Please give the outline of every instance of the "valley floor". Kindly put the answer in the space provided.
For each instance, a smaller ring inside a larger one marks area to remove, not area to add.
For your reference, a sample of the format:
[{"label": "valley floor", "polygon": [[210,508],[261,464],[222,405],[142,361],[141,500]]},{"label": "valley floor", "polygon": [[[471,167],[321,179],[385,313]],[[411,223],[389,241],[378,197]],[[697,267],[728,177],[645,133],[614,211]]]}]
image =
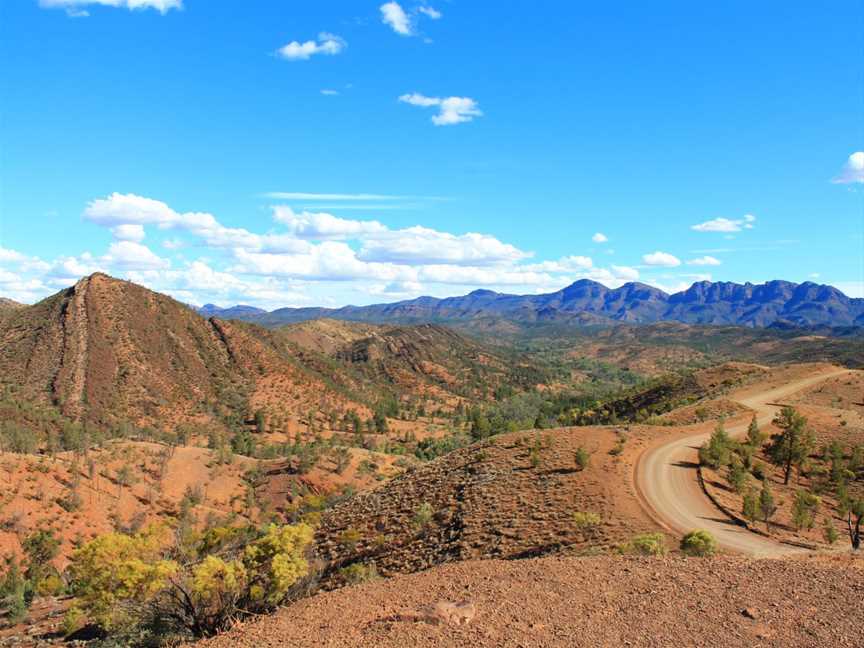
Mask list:
[{"label": "valley floor", "polygon": [[[724,556],[710,559],[688,558],[553,557],[515,561],[473,561],[446,565],[428,571],[337,590],[297,602],[273,616],[239,626],[223,636],[199,644],[197,648],[340,647],[530,647],[664,646],[737,647],[860,647],[864,639],[859,604],[864,594],[864,559],[845,555],[779,560]],[[439,602],[472,602],[476,616],[465,624],[457,617],[443,623],[423,610]]]}]

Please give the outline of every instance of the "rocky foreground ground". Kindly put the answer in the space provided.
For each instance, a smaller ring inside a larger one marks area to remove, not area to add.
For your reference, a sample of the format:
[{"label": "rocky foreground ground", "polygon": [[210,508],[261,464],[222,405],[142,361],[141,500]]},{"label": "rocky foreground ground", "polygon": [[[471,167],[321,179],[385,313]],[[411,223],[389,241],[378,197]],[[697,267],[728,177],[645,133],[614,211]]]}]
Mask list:
[{"label": "rocky foreground ground", "polygon": [[861,647],[864,643],[861,603],[864,592],[864,560],[840,553],[829,558],[754,560],[733,557],[697,558],[552,557],[517,561],[470,561],[330,592],[295,603],[271,617],[241,625],[224,635],[199,644],[197,648],[333,647],[546,647],[647,646],[752,647]]}]

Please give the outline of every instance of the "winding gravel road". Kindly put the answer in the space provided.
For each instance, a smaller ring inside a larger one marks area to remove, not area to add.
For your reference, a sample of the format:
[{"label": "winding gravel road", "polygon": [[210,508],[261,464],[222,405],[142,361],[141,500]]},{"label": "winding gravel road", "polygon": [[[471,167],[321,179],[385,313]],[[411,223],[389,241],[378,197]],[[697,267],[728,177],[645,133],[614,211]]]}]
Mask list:
[{"label": "winding gravel road", "polygon": [[[650,508],[655,518],[671,530],[682,534],[694,529],[706,529],[714,535],[723,549],[760,557],[775,557],[805,552],[804,550],[778,543],[753,533],[729,520],[708,498],[700,487],[697,475],[698,449],[710,436],[710,432],[677,439],[648,450],[641,457],[636,468],[636,484],[645,502]],[[829,378],[852,372],[840,369],[830,372],[824,372],[755,394],[732,399],[756,411],[760,426],[769,423],[780,409],[775,403],[792,394]],[[749,422],[726,427],[732,437],[743,436],[746,432]]]}]

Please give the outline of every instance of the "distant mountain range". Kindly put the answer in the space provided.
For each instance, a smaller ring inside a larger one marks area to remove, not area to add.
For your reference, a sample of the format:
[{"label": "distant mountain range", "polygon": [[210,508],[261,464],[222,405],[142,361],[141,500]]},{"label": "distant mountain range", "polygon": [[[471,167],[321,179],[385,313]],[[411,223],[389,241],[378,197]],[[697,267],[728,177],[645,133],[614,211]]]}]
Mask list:
[{"label": "distant mountain range", "polygon": [[694,284],[686,291],[670,294],[642,283],[628,283],[614,290],[591,280],[580,280],[561,290],[549,294],[514,295],[485,290],[476,290],[464,296],[445,298],[424,297],[392,303],[338,308],[283,308],[268,312],[248,306],[235,306],[224,310],[210,304],[198,310],[204,315],[250,321],[270,327],[307,320],[323,318],[370,322],[462,322],[487,317],[495,317],[521,323],[554,322],[581,325],[606,325],[621,322],[640,324],[668,321],[706,325],[734,325],[750,327],[811,328],[864,327],[864,299],[850,298],[835,288],[810,282],[799,284],[777,280],[761,284],[702,281]]}]

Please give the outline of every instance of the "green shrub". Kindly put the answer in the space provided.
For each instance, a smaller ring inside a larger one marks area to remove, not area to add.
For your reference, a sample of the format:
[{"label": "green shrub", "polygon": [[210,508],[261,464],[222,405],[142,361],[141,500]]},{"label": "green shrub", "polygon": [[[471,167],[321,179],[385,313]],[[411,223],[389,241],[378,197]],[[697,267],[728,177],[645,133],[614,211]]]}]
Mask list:
[{"label": "green shrub", "polygon": [[656,556],[661,556],[666,554],[666,543],[664,534],[660,533],[647,533],[634,536],[629,542],[619,546],[619,552],[627,554],[634,554]]},{"label": "green shrub", "polygon": [[254,527],[216,527],[203,534],[193,534],[191,538],[180,538],[173,547],[169,542],[174,535],[162,526],[152,526],[134,535],[111,533],[96,538],[73,553],[69,570],[75,602],[67,617],[71,628],[76,618],[86,617],[106,630],[121,636],[154,622],[199,637],[212,635],[224,629],[246,614],[267,612],[283,601],[293,586],[308,573],[307,551],[313,537],[313,529],[305,524],[280,526],[274,524],[262,529]]},{"label": "green shrub", "polygon": [[590,462],[590,454],[581,446],[577,448],[575,455],[575,463],[577,467],[580,471],[585,470],[588,466]]},{"label": "green shrub", "polygon": [[357,584],[374,580],[378,578],[377,570],[374,564],[365,565],[361,563],[355,563],[339,570],[339,574],[347,584]]},{"label": "green shrub", "polygon": [[804,490],[797,490],[792,510],[792,517],[795,528],[799,531],[803,529],[812,529],[815,523],[816,515],[821,499],[817,496]]},{"label": "green shrub", "polygon": [[686,554],[690,556],[710,556],[716,553],[717,549],[717,543],[715,538],[708,531],[702,530],[695,530],[686,534],[683,538],[680,545],[681,550]]},{"label": "green shrub", "polygon": [[348,550],[353,550],[362,538],[361,532],[357,529],[353,527],[349,527],[339,535],[339,543]]},{"label": "green shrub", "polygon": [[823,526],[823,538],[827,543],[832,545],[836,543],[839,538],[839,535],[830,516],[826,516]]},{"label": "green shrub", "polygon": [[415,510],[414,521],[415,526],[423,528],[427,526],[431,522],[434,512],[430,502],[424,502]]},{"label": "green shrub", "polygon": [[573,515],[574,524],[581,529],[589,529],[597,526],[602,522],[599,514],[591,512],[575,512]]}]

